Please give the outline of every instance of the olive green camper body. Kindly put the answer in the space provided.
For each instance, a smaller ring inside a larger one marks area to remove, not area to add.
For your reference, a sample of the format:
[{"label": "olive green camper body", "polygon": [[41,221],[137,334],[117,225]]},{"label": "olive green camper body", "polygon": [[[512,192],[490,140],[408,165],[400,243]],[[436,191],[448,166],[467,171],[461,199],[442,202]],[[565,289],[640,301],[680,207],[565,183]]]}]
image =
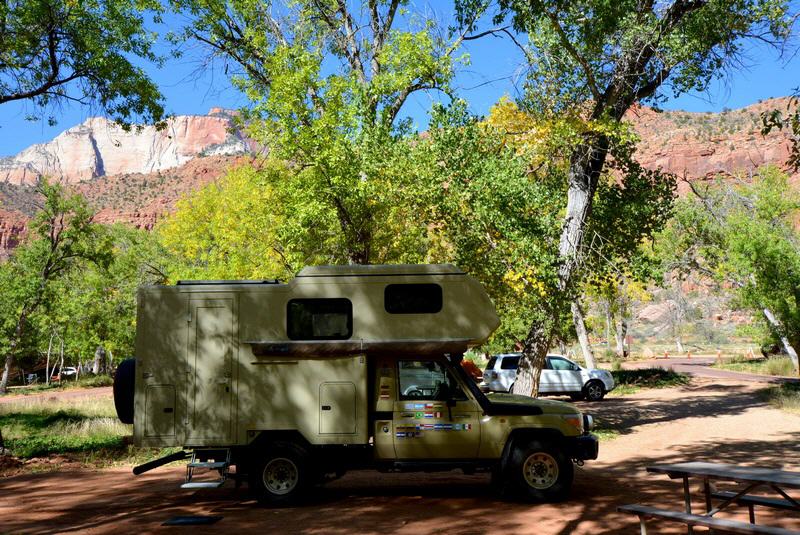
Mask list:
[{"label": "olive green camper body", "polygon": [[[508,395],[483,395],[458,364],[466,349],[485,342],[499,324],[495,309],[480,283],[451,265],[308,267],[287,284],[252,281],[196,281],[170,286],[143,287],[138,295],[134,411],[134,441],[137,446],[227,449],[229,462],[241,473],[288,473],[260,461],[260,452],[283,448],[279,461],[303,457],[291,447],[314,459],[315,471],[340,473],[349,468],[410,469],[452,468],[497,470],[501,464],[513,462],[512,453],[538,438],[557,445],[567,462],[597,457],[597,441],[588,433],[591,422],[570,404]],[[284,497],[280,486],[271,493],[266,475],[249,482],[267,497]],[[428,378],[432,373],[445,379],[434,386]]]}]

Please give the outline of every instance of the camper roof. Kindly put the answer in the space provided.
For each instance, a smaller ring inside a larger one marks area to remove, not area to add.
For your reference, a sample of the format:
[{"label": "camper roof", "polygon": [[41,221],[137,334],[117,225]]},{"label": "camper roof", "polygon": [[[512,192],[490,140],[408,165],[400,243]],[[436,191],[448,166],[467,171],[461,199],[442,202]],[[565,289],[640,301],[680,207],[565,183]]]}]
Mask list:
[{"label": "camper roof", "polygon": [[300,271],[296,277],[364,276],[391,276],[414,275],[465,275],[464,271],[451,264],[397,264],[393,265],[359,265],[317,266],[307,267]]}]

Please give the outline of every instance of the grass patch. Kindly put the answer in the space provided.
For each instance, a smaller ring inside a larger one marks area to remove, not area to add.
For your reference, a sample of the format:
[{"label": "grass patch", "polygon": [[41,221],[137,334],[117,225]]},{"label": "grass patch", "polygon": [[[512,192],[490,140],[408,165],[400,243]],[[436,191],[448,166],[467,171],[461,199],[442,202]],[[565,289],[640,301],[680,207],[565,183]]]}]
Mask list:
[{"label": "grass patch", "polygon": [[777,408],[793,413],[800,414],[800,384],[794,383],[787,383],[772,387],[761,391],[761,394],[764,399]]},{"label": "grass patch", "polygon": [[[26,470],[57,469],[61,461],[77,463],[95,468],[140,464],[179,451],[183,448],[136,448],[131,444],[132,426],[118,422],[112,398],[104,396],[62,400],[35,398],[26,398],[7,403],[0,404],[0,428],[6,447],[14,457],[35,460]],[[59,458],[55,464],[37,465],[35,459],[44,457]]]},{"label": "grass patch", "polygon": [[621,434],[619,431],[610,429],[595,429],[590,432],[597,436],[600,441],[607,441],[612,440],[619,437]]},{"label": "grass patch", "polygon": [[126,445],[126,437],[132,434],[132,427],[119,422],[115,413],[112,400],[107,398],[93,398],[62,401],[35,399],[17,401],[0,405],[0,423],[6,447],[17,457],[28,458],[75,452],[84,452],[102,450],[123,450]]},{"label": "grass patch", "polygon": [[735,357],[734,359],[720,363],[716,363],[711,367],[732,371],[762,375],[790,377],[796,377],[797,373],[795,372],[793,363],[789,357],[777,357],[750,359],[739,357]]},{"label": "grass patch", "polygon": [[609,395],[627,395],[632,394],[644,388],[665,388],[685,385],[689,383],[690,379],[688,375],[661,368],[642,368],[644,369],[626,370],[613,370],[611,373],[615,381],[616,387]]}]

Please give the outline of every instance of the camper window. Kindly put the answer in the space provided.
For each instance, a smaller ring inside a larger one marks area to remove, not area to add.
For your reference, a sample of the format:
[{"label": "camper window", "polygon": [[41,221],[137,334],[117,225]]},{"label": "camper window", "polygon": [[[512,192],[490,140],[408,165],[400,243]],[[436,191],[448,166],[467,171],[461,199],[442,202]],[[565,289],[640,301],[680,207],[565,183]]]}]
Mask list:
[{"label": "camper window", "polygon": [[352,304],[350,300],[345,298],[335,298],[321,299],[291,299],[287,305],[287,335],[292,340],[342,340],[350,338],[352,334],[353,322]]},{"label": "camper window", "polygon": [[384,295],[385,309],[389,314],[404,314],[437,313],[441,311],[443,303],[442,289],[439,284],[388,284],[385,289]]}]

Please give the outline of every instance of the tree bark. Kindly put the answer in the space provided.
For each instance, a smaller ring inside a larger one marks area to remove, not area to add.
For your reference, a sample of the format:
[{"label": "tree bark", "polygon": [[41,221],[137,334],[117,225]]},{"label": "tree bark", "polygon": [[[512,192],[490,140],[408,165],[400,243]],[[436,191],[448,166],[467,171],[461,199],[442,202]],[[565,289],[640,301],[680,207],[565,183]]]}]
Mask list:
[{"label": "tree bark", "polygon": [[587,368],[592,369],[596,368],[596,365],[593,353],[589,340],[583,313],[579,301],[576,299],[572,301],[571,307],[573,318],[573,320],[577,335],[582,351],[585,363]]},{"label": "tree bark", "polygon": [[783,333],[783,326],[779,320],[774,315],[770,309],[765,307],[763,310],[764,315],[771,326],[779,337],[786,353],[788,354],[792,361],[796,372],[800,373],[800,363],[798,359],[798,354],[794,347],[791,344],[789,340]]},{"label": "tree bark", "polygon": [[23,308],[15,328],[14,334],[9,343],[9,349],[6,358],[2,378],[0,378],[0,394],[5,394],[7,390],[8,381],[11,368],[13,365],[17,345],[23,334],[25,322],[27,321],[27,310]]},{"label": "tree bark", "polygon": [[612,321],[611,306],[609,300],[604,300],[604,312],[606,328],[606,337],[605,335],[606,343],[606,349],[609,350],[611,349],[611,343]]},{"label": "tree bark", "polygon": [[627,321],[625,317],[624,309],[621,309],[619,315],[615,331],[616,345],[616,355],[620,358],[627,358],[627,352],[625,348],[625,338],[627,334]]},{"label": "tree bark", "polygon": [[50,379],[51,375],[50,368],[50,362],[53,340],[54,335],[55,334],[51,333],[48,346],[46,361],[46,385],[50,385]]},{"label": "tree bark", "polygon": [[523,352],[513,390],[515,394],[538,396],[540,374],[552,339],[553,328],[561,312],[569,305],[574,273],[581,259],[580,255],[587,221],[591,213],[591,204],[607,154],[609,143],[605,135],[594,133],[587,133],[573,152],[570,163],[566,211],[559,244],[559,264],[557,289],[552,297],[550,310],[544,315],[546,319],[534,321],[525,340]]},{"label": "tree bark", "polygon": [[106,352],[103,346],[97,346],[94,356],[94,360],[92,366],[92,374],[97,375],[101,373],[103,364],[106,356]]}]

